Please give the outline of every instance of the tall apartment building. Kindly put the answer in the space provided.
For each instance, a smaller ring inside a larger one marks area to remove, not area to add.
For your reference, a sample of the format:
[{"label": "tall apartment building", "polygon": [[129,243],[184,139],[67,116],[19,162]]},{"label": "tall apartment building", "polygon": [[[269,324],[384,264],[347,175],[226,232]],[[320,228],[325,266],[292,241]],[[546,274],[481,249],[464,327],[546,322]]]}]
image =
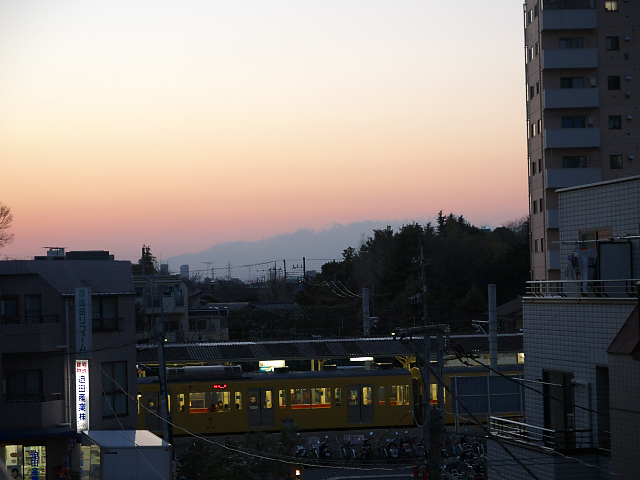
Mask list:
[{"label": "tall apartment building", "polygon": [[[560,244],[557,189],[578,186],[640,174],[640,43],[640,4],[632,0],[527,0],[524,7],[529,183],[532,280],[561,280]],[[599,232],[584,232],[585,237],[573,241],[598,239]]]}]

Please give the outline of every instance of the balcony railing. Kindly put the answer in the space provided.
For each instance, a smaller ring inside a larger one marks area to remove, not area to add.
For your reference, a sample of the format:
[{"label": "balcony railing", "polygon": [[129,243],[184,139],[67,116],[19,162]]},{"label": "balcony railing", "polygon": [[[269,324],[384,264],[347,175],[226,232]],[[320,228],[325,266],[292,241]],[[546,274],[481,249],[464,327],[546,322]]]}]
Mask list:
[{"label": "balcony railing", "polygon": [[637,285],[640,280],[636,279],[621,279],[617,280],[587,280],[589,281],[575,280],[541,281],[531,281],[527,282],[527,292],[529,296],[538,297],[575,298],[581,297],[608,298],[638,298],[638,289]]},{"label": "balcony railing", "polygon": [[184,307],[185,305],[184,295],[154,295],[152,296],[147,296],[143,297],[143,304],[144,308],[155,308],[160,309],[161,305],[160,301],[164,301],[163,308]]},{"label": "balcony railing", "polygon": [[594,448],[592,430],[575,430],[557,431],[497,417],[490,417],[490,428],[493,434],[502,438],[515,442],[522,443],[544,449],[559,451]]},{"label": "balcony railing", "polygon": [[124,330],[124,318],[93,318],[92,321],[92,331],[96,332],[119,331]]}]

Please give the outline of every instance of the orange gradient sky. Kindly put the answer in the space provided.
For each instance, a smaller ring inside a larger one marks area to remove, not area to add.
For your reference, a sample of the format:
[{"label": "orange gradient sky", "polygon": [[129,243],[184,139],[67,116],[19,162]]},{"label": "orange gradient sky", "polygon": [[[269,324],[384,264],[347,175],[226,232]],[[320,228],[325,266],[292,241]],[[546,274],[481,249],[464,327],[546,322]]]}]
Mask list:
[{"label": "orange gradient sky", "polygon": [[44,253],[43,246],[64,246],[71,250],[107,249],[119,259],[136,260],[144,243],[159,257],[198,252],[224,241],[260,239],[306,227],[316,229],[363,220],[428,220],[440,210],[461,214],[476,225],[496,226],[528,213],[522,4],[508,0],[442,2],[414,1],[134,1],[34,1],[0,2],[0,202],[12,207],[14,243],[0,250],[2,256],[27,258]]}]

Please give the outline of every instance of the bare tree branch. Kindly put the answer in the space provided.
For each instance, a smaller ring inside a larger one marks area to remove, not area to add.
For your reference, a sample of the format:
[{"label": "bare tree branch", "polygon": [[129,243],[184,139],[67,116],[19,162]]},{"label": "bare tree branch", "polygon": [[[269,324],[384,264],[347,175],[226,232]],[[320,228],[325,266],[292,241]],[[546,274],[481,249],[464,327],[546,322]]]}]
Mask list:
[{"label": "bare tree branch", "polygon": [[0,249],[13,241],[14,235],[9,233],[8,233],[13,217],[10,208],[0,203]]}]

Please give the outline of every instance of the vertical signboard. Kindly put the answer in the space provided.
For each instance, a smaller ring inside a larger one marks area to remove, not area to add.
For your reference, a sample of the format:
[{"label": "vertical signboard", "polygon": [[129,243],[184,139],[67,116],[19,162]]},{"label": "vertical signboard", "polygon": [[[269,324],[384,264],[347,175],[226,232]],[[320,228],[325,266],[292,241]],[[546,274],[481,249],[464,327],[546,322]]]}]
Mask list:
[{"label": "vertical signboard", "polygon": [[76,358],[91,358],[92,344],[92,325],[91,288],[75,288],[75,308],[76,330],[76,343],[75,348]]},{"label": "vertical signboard", "polygon": [[75,375],[76,377],[76,418],[77,432],[81,432],[85,430],[89,430],[89,361],[85,359],[76,359]]}]

